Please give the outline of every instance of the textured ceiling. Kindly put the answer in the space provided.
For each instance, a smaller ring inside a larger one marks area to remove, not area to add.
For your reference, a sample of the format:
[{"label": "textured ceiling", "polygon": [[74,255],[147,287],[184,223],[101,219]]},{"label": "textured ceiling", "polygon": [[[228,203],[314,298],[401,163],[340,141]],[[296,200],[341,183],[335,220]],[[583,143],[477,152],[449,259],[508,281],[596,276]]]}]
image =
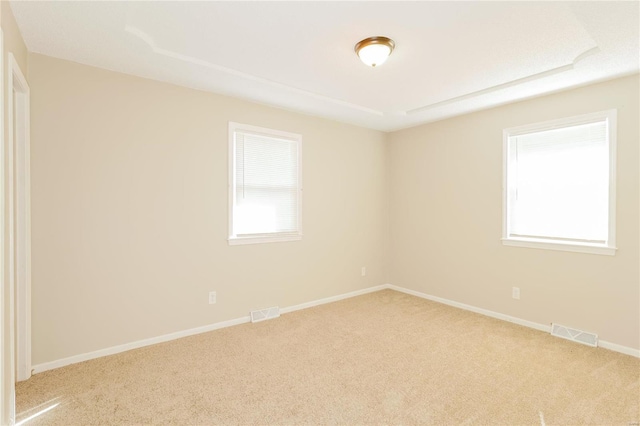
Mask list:
[{"label": "textured ceiling", "polygon": [[[385,131],[407,127],[639,71],[639,2],[160,2],[115,2],[15,1],[10,3],[29,51],[121,72],[232,96]],[[395,40],[396,48],[387,62],[379,68],[368,68],[359,61],[352,48],[360,39],[381,34]]]}]

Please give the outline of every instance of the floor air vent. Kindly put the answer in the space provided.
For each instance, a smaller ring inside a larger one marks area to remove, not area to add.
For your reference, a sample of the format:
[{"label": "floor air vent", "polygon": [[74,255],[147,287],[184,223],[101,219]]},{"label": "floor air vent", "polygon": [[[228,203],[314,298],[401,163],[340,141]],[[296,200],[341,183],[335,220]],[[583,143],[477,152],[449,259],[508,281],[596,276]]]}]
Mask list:
[{"label": "floor air vent", "polygon": [[596,334],[574,329],[564,326],[557,324],[552,323],[551,332],[552,335],[558,337],[566,339],[597,348],[598,338]]},{"label": "floor air vent", "polygon": [[253,311],[250,312],[251,320],[252,323],[258,322],[269,319],[276,318],[280,316],[279,307],[275,306],[277,307],[273,307],[261,310]]}]

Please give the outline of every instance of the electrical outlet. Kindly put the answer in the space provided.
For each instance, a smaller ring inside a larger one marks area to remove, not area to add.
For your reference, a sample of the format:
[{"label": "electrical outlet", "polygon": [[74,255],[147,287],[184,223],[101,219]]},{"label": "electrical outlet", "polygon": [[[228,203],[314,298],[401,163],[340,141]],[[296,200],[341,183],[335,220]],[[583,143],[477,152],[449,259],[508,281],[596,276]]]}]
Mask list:
[{"label": "electrical outlet", "polygon": [[215,304],[217,300],[217,295],[215,291],[211,291],[210,293],[209,291],[209,304]]},{"label": "electrical outlet", "polygon": [[362,277],[366,276],[366,267],[363,266],[361,269],[361,276],[364,276]]},{"label": "electrical outlet", "polygon": [[515,299],[519,300],[520,298],[520,288],[518,287],[512,287],[512,298]]}]

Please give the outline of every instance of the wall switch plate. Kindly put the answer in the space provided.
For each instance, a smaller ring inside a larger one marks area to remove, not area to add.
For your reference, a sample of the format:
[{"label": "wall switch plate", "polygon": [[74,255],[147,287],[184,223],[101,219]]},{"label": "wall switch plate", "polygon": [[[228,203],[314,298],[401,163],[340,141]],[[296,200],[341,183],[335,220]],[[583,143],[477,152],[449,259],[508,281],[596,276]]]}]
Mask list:
[{"label": "wall switch plate", "polygon": [[217,295],[215,291],[211,291],[210,293],[209,291],[209,304],[215,304],[217,301]]},{"label": "wall switch plate", "polygon": [[366,276],[366,267],[363,266],[361,269],[361,276],[364,276],[362,277]]},{"label": "wall switch plate", "polygon": [[512,287],[512,298],[515,299],[519,300],[520,298],[520,291],[519,287]]}]

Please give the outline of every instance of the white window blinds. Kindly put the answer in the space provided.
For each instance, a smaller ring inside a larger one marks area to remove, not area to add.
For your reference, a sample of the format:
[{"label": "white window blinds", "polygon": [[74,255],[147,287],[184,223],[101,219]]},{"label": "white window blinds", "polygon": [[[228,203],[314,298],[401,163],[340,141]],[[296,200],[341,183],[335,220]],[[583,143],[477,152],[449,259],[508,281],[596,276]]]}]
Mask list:
[{"label": "white window blinds", "polygon": [[519,238],[607,246],[610,241],[611,200],[610,193],[610,119],[602,115],[588,120],[574,120],[565,125],[556,125],[552,128],[517,132],[508,136],[507,189],[507,238]]},{"label": "white window blinds", "polygon": [[300,173],[300,136],[291,134],[232,123],[230,131],[232,153],[231,212],[232,216],[230,234],[230,239],[247,238],[280,238],[289,239],[300,235],[300,206],[301,196]]}]

